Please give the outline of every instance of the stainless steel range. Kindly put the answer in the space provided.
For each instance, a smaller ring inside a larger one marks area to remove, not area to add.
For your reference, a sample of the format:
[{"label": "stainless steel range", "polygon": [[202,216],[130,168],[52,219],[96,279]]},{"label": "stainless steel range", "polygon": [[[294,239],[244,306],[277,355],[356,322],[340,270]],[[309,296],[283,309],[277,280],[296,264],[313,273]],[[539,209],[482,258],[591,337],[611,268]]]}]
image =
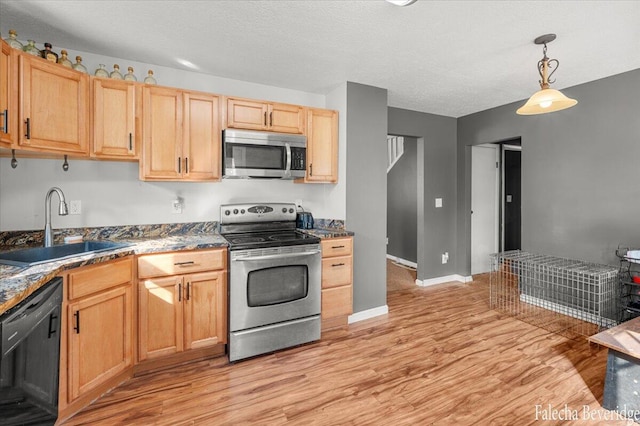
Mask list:
[{"label": "stainless steel range", "polygon": [[230,244],[229,301],[229,361],[235,361],[320,339],[321,281],[321,256],[320,239],[296,230],[296,209],[294,203],[267,203],[263,204],[230,204],[221,206],[220,232]]}]

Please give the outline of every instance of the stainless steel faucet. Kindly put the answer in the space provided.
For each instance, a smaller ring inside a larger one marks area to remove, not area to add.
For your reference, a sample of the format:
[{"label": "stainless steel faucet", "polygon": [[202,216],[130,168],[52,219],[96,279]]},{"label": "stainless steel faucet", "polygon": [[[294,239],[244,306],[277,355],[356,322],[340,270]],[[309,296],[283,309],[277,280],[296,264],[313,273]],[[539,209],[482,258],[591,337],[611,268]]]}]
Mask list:
[{"label": "stainless steel faucet", "polygon": [[45,199],[45,214],[44,247],[49,247],[53,245],[53,231],[51,225],[51,197],[54,192],[58,194],[60,201],[58,214],[63,216],[68,214],[67,204],[66,204],[64,195],[61,189],[55,187],[51,187],[47,193]]}]

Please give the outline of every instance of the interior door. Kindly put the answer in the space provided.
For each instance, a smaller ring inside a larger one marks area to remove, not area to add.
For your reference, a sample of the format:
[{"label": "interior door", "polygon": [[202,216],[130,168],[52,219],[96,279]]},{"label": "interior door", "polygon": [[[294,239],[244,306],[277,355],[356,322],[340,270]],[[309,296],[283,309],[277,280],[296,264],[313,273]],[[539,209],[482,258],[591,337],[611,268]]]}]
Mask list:
[{"label": "interior door", "polygon": [[499,184],[499,146],[491,144],[472,146],[471,206],[471,274],[490,272],[490,254],[498,252]]}]

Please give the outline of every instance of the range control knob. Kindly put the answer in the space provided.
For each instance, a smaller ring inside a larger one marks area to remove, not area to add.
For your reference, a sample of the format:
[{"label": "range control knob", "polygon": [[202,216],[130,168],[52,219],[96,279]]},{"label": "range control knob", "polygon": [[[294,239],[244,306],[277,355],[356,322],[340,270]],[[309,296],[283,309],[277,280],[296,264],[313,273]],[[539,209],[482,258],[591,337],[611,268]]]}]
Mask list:
[{"label": "range control knob", "polygon": [[238,209],[234,209],[233,212],[234,214],[238,214]]},{"label": "range control knob", "polygon": [[294,211],[293,207],[292,209],[291,207],[289,210],[289,213],[293,213]]},{"label": "range control knob", "polygon": [[287,212],[287,208],[285,207],[283,207],[282,210],[283,213],[286,213]]},{"label": "range control knob", "polygon": [[231,212],[229,210],[225,210],[224,214],[227,216],[229,216]]},{"label": "range control knob", "polygon": [[243,209],[241,209],[240,213],[243,214],[245,214],[245,210]]}]

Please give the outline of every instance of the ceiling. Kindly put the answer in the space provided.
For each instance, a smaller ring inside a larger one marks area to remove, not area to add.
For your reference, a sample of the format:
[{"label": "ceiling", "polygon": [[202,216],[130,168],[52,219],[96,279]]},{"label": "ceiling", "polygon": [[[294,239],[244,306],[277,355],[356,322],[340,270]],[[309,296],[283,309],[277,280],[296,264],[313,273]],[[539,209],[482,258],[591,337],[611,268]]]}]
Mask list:
[{"label": "ceiling", "polygon": [[542,48],[532,42],[538,35],[556,33],[558,38],[548,46],[548,56],[561,61],[553,88],[560,89],[631,70],[640,68],[640,1],[445,1],[419,0],[408,7],[398,7],[381,0],[332,0],[192,1],[182,0],[144,1],[0,0],[0,31],[5,38],[9,29],[16,29],[20,40],[34,39],[40,47],[44,41],[73,50],[88,52],[153,64],[314,93],[325,94],[346,80],[388,89],[388,102],[390,106],[454,117],[458,117],[527,98],[539,88],[536,64],[542,56]]}]

